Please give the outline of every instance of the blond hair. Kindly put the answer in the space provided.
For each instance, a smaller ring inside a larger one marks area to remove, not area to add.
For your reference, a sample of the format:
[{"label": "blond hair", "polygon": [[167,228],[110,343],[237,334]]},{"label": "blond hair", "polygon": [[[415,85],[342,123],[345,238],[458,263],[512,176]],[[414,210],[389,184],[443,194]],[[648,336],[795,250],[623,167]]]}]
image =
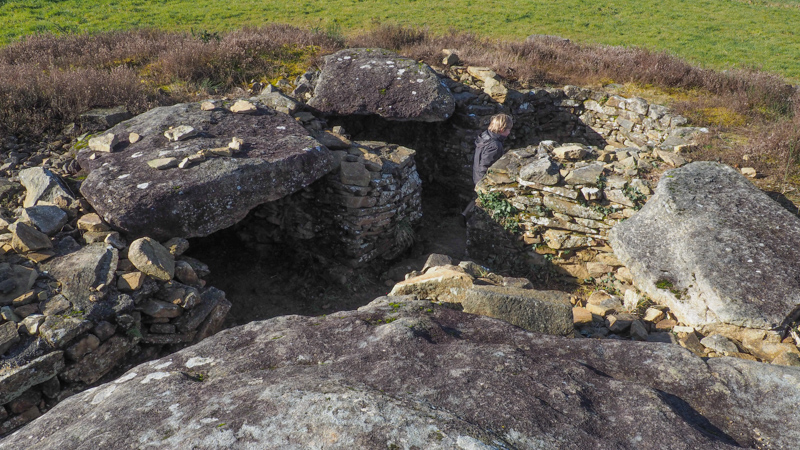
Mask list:
[{"label": "blond hair", "polygon": [[492,116],[491,121],[489,125],[488,130],[494,133],[501,133],[512,128],[513,124],[513,120],[511,116],[502,113]]}]

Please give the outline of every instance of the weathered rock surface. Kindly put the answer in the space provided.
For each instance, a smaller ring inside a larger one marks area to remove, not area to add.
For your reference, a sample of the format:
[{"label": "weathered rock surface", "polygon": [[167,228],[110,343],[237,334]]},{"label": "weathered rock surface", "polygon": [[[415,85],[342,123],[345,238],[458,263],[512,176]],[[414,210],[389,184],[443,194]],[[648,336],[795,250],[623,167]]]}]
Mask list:
[{"label": "weathered rock surface", "polygon": [[68,221],[68,217],[67,213],[58,207],[53,205],[39,205],[23,209],[21,217],[22,221],[31,223],[35,227],[43,233],[50,235],[57,233]]},{"label": "weathered rock surface", "polygon": [[455,108],[455,101],[452,94],[433,71],[426,65],[383,49],[346,49],[325,57],[325,65],[321,73],[312,98],[307,104],[326,114],[349,115],[360,115],[375,114],[390,120],[410,120],[431,122],[444,121],[451,117]]},{"label": "weathered rock surface", "polygon": [[143,447],[252,448],[320,447],[373,448],[623,448],[729,448],[737,446],[791,448],[800,436],[800,418],[790,413],[800,400],[800,370],[729,358],[716,358],[705,361],[682,348],[666,344],[571,339],[528,332],[491,318],[466,314],[426,302],[393,297],[378,299],[360,310],[313,318],[286,316],[234,328],[160,360],[137,366],[115,381],[66,399],[32,424],[1,441],[0,448],[122,448],[134,444]]},{"label": "weathered rock surface", "polygon": [[23,206],[27,208],[35,205],[39,201],[53,202],[56,197],[62,196],[71,199],[73,198],[67,189],[53,173],[46,169],[41,167],[33,167],[19,172],[19,178],[21,183],[26,189],[26,195]]},{"label": "weathered rock surface", "polygon": [[87,246],[78,251],[54,259],[47,264],[47,269],[52,277],[61,283],[62,288],[61,293],[69,300],[77,305],[83,305],[89,301],[89,296],[100,287],[111,285],[119,260],[118,250],[103,243],[95,243]]},{"label": "weathered rock surface", "polygon": [[778,327],[790,320],[800,305],[800,226],[800,220],[768,197],[734,169],[713,162],[697,162],[664,173],[653,197],[637,215],[613,228],[610,241],[618,257],[630,270],[638,287],[655,301],[667,306],[681,322],[694,327],[717,322],[753,328],[770,329]]},{"label": "weathered rock surface", "polygon": [[569,294],[559,291],[542,291],[492,286],[475,286],[467,291],[461,303],[465,313],[479,314],[503,320],[530,331],[565,336],[572,336],[574,332],[572,306],[569,301]]},{"label": "weathered rock surface", "polygon": [[[291,117],[253,102],[260,108],[253,114],[234,114],[223,107],[204,112],[196,103],[157,108],[115,126],[110,132],[125,135],[134,132],[142,137],[140,141],[119,147],[114,153],[93,153],[85,148],[78,156],[79,163],[90,172],[81,187],[81,192],[107,223],[135,237],[147,235],[157,239],[204,236],[240,221],[250,209],[260,204],[281,198],[308,185],[332,169],[333,159],[329,151],[315,140]],[[184,159],[204,151],[207,155],[185,169],[156,170],[148,166],[146,161],[168,157]],[[169,141],[162,133],[171,126],[190,126],[198,132],[194,137],[174,142]],[[228,146],[234,136],[245,142],[241,150],[232,157],[215,156],[209,150]]]},{"label": "weathered rock surface", "polygon": [[153,239],[148,237],[144,237],[136,240],[131,243],[128,255],[129,259],[134,266],[143,273],[159,280],[168,281],[173,278],[175,270],[175,263],[174,256],[162,245]]}]

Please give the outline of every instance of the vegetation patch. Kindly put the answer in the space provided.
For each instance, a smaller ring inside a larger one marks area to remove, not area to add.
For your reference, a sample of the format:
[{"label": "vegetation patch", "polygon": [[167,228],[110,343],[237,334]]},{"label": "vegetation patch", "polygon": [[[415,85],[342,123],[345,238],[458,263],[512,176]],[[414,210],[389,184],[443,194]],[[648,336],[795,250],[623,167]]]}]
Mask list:
[{"label": "vegetation patch", "polygon": [[478,199],[479,203],[489,214],[491,218],[497,221],[507,230],[513,232],[519,231],[519,221],[517,215],[519,212],[505,197],[501,192],[495,191],[490,193],[478,192]]}]

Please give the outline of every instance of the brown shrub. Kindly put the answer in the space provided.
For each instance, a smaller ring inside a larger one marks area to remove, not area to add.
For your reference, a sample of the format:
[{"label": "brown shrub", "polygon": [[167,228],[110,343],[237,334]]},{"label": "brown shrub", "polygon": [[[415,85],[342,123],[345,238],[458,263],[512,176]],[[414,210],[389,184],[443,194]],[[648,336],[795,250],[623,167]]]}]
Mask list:
[{"label": "brown shrub", "polygon": [[125,67],[118,67],[108,70],[86,69],[63,70],[52,68],[44,70],[37,66],[28,64],[0,65],[0,78],[3,82],[0,86],[0,131],[21,134],[40,134],[55,126],[73,121],[82,113],[94,107],[106,107],[124,104],[133,112],[141,112],[152,103],[139,78],[133,70]]},{"label": "brown shrub", "polygon": [[134,114],[158,103],[173,103],[186,100],[193,92],[213,93],[229,91],[256,79],[298,75],[314,64],[319,53],[334,51],[342,46],[341,42],[328,34],[301,29],[285,25],[270,25],[259,28],[246,28],[220,36],[207,37],[149,29],[81,35],[58,36],[45,34],[30,36],[0,50],[0,133],[27,134],[37,135],[62,126],[91,108],[124,104]]},{"label": "brown shrub", "polygon": [[596,85],[611,82],[655,86],[665,90],[678,89],[695,93],[692,99],[677,102],[671,106],[700,125],[710,125],[721,131],[734,129],[750,137],[748,145],[738,145],[736,153],[749,152],[765,164],[788,158],[790,149],[800,141],[798,101],[793,88],[777,76],[752,69],[717,71],[699,68],[668,54],[637,48],[583,45],[548,36],[537,36],[514,42],[481,38],[475,35],[453,31],[444,35],[433,35],[426,29],[383,25],[343,41],[336,33],[310,30],[284,25],[270,25],[258,28],[246,28],[221,35],[176,33],[149,29],[81,35],[35,35],[0,49],[0,132],[37,135],[62,126],[90,108],[125,104],[134,114],[156,104],[180,102],[194,96],[228,92],[245,87],[252,80],[269,81],[297,75],[319,63],[320,56],[347,47],[385,47],[439,67],[443,48],[455,49],[464,65],[488,66],[520,87],[569,84]]}]

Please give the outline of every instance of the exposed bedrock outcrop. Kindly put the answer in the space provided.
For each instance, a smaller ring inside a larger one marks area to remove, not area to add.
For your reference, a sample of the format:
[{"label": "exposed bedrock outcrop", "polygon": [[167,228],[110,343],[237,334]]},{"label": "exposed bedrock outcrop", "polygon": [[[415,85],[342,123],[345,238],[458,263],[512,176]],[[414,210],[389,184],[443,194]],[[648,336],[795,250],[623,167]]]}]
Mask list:
[{"label": "exposed bedrock outcrop", "polygon": [[111,225],[132,236],[149,236],[157,239],[204,236],[237,223],[255,206],[291,194],[317,180],[333,168],[333,155],[290,116],[273,110],[254,101],[229,104],[191,103],[157,108],[118,125],[106,132],[122,139],[110,152],[94,151],[90,148],[82,150],[78,157],[80,165],[90,171],[80,191],[102,217]]},{"label": "exposed bedrock outcrop", "polygon": [[307,104],[326,114],[345,115],[365,115],[374,114],[390,120],[409,120],[431,122],[444,121],[451,117],[455,108],[454,96],[429,66],[386,50],[369,48],[365,49],[346,49],[325,57],[325,65],[319,77],[313,97]]},{"label": "exposed bedrock outcrop", "polygon": [[714,162],[697,162],[665,173],[660,180],[655,194],[640,212],[612,229],[610,242],[617,256],[630,270],[637,286],[654,300],[667,306],[684,323],[697,327],[712,323],[721,323],[751,328],[773,329],[794,319],[800,299],[800,220],[767,196],[734,169]]},{"label": "exposed bedrock outcrop", "polygon": [[501,321],[402,297],[383,297],[358,310],[319,317],[286,316],[229,329],[171,356],[135,367],[115,381],[71,397],[28,426],[0,442],[0,448],[229,448],[660,448],[730,448],[737,445],[784,448],[796,445],[800,423],[792,411],[800,399],[800,370],[729,358],[702,359],[676,346],[664,344],[571,339],[528,332]]}]

